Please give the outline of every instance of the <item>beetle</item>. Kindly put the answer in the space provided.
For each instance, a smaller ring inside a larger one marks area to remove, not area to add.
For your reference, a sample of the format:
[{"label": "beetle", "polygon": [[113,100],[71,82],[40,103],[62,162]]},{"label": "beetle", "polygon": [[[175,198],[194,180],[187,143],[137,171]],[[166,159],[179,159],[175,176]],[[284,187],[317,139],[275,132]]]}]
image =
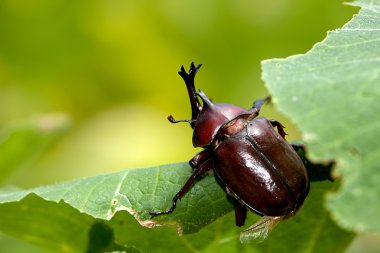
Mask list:
[{"label": "beetle", "polygon": [[270,98],[256,100],[249,110],[235,105],[223,103],[214,103],[200,90],[196,93],[194,81],[195,76],[201,66],[191,63],[190,70],[186,72],[183,65],[178,73],[183,79],[186,85],[190,101],[192,116],[190,120],[176,120],[171,115],[167,118],[171,123],[188,122],[193,130],[192,142],[194,147],[200,147],[204,149],[188,161],[194,172],[183,186],[173,198],[171,208],[165,211],[150,212],[152,218],[159,215],[168,214],[173,212],[179,199],[183,197],[195,181],[208,171],[213,170],[228,194],[233,197],[236,226],[243,226],[249,210],[263,217],[260,220],[241,234],[241,240],[256,238],[264,239],[278,222],[295,214],[302,205],[309,192],[309,178],[304,164],[296,152],[294,147],[285,140],[284,126],[276,120],[269,120],[263,117],[258,117],[261,107]]}]

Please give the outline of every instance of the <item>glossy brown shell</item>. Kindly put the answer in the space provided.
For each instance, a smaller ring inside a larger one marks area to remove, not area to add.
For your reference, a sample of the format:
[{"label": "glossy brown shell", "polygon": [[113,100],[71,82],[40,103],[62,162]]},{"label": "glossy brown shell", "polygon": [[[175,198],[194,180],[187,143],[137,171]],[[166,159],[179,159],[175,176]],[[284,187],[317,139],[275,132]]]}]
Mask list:
[{"label": "glossy brown shell", "polygon": [[228,192],[242,204],[251,210],[261,215],[272,216],[282,216],[292,214],[301,206],[309,191],[309,181],[306,170],[302,161],[294,150],[273,128],[270,122],[262,117],[254,119],[239,133],[224,140],[214,151],[214,169],[217,175],[226,186]]},{"label": "glossy brown shell", "polygon": [[233,119],[239,116],[244,114],[248,115],[252,113],[251,112],[241,107],[235,105],[222,103],[215,103],[211,102],[203,92],[199,91],[198,95],[202,98],[203,103],[203,107],[198,116],[195,125],[193,135],[193,143],[194,147],[205,147],[211,144],[215,136],[218,132],[220,128],[229,122]]}]

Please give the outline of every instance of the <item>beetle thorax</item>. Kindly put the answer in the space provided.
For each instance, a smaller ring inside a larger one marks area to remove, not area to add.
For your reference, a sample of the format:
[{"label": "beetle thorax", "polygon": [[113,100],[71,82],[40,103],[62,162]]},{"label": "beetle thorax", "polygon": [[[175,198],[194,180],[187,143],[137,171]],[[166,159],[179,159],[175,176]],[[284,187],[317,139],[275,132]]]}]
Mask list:
[{"label": "beetle thorax", "polygon": [[[201,90],[197,94],[202,98],[203,104],[202,109],[199,114],[196,120],[194,128],[193,139],[193,143],[194,147],[205,147],[210,145],[214,140],[218,134],[219,131],[222,127],[227,130],[226,135],[232,135],[240,131],[245,125],[244,121],[251,113],[251,112],[241,107],[229,104],[221,103],[213,103]],[[245,115],[241,117],[241,115]]]}]

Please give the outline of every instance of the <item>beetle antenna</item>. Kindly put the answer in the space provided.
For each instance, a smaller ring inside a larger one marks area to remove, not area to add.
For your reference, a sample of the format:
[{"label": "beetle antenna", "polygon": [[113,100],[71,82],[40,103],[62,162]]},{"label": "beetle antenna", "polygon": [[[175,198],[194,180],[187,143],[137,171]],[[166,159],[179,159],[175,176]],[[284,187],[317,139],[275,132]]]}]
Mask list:
[{"label": "beetle antenna", "polygon": [[195,67],[194,62],[192,62],[190,68],[188,72],[186,72],[183,65],[182,65],[180,70],[178,73],[183,79],[186,85],[190,101],[192,113],[192,117],[190,121],[191,127],[194,128],[195,121],[198,116],[199,113],[202,109],[201,105],[198,98],[196,94],[195,86],[194,82],[195,76],[202,64],[200,64],[196,66]]},{"label": "beetle antenna", "polygon": [[193,120],[176,120],[171,114],[170,116],[169,114],[168,119],[171,123],[178,123],[183,122],[190,123],[190,125],[194,123],[192,122],[196,122]]}]

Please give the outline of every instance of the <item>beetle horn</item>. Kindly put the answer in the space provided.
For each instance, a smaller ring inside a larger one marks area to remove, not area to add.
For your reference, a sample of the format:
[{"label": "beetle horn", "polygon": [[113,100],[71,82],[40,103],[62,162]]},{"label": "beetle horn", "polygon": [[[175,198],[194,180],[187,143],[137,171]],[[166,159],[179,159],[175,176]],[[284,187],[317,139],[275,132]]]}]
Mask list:
[{"label": "beetle horn", "polygon": [[197,95],[202,99],[204,107],[205,105],[208,107],[214,106],[213,105],[213,103],[202,90],[198,90],[200,91],[196,92],[196,96]]},{"label": "beetle horn", "polygon": [[[195,86],[194,82],[195,76],[202,64],[195,66],[193,62],[192,61],[190,68],[188,72],[186,72],[183,65],[182,65],[180,70],[178,73],[183,79],[186,85],[190,101],[192,113],[192,118],[190,119],[194,121],[197,118],[199,113],[202,109],[200,103],[196,94]],[[194,124],[192,122],[191,124],[192,128],[194,128]]]}]

